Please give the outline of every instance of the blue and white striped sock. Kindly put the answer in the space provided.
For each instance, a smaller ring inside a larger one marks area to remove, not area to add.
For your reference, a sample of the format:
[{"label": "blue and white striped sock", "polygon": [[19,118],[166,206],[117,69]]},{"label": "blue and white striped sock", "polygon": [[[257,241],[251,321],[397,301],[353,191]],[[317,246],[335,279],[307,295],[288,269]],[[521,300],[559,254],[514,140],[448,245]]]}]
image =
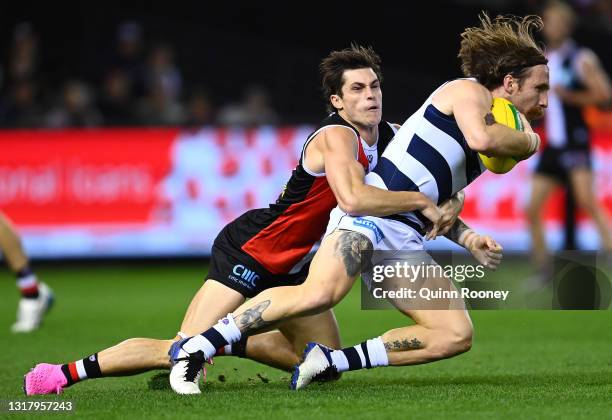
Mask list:
[{"label": "blue and white striped sock", "polygon": [[340,350],[335,350],[331,351],[332,362],[336,367],[339,372],[341,372],[366,368],[368,369],[380,366],[388,366],[388,359],[382,338],[377,338],[371,339],[352,347],[348,347]]},{"label": "blue and white striped sock", "polygon": [[211,328],[199,335],[192,337],[182,344],[182,349],[189,353],[193,353],[202,350],[206,358],[213,357],[218,349],[222,348],[227,345],[239,341],[241,337],[241,333],[234,321],[232,314],[230,313]]}]

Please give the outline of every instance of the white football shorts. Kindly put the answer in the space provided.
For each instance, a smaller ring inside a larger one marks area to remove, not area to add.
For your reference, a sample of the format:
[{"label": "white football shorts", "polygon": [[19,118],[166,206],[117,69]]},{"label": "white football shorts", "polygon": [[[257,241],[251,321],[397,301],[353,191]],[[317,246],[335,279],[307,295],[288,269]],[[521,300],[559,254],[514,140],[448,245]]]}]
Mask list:
[{"label": "white football shorts", "polygon": [[[325,237],[337,230],[347,230],[362,234],[369,238],[373,246],[372,266],[379,265],[392,265],[398,262],[407,262],[414,265],[427,264],[436,264],[424,250],[424,237],[413,228],[399,221],[371,216],[350,216],[337,207],[332,210],[326,232]],[[372,287],[372,273],[362,273],[362,279],[369,289]]]}]

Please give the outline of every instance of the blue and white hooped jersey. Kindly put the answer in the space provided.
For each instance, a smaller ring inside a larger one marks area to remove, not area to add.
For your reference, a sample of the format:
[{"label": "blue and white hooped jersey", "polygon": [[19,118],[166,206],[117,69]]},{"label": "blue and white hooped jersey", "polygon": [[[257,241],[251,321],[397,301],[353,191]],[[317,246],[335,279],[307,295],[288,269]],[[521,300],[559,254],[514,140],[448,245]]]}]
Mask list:
[{"label": "blue and white hooped jersey", "polygon": [[[366,183],[384,189],[395,191],[420,191],[439,205],[457,192],[463,189],[481,174],[485,169],[476,152],[470,149],[453,116],[446,115],[431,104],[432,98],[437,91],[446,85],[446,83],[434,91],[417,112],[416,112],[405,122],[387,147],[374,170],[366,176]],[[419,212],[410,212],[401,215],[423,227],[426,220]]]}]

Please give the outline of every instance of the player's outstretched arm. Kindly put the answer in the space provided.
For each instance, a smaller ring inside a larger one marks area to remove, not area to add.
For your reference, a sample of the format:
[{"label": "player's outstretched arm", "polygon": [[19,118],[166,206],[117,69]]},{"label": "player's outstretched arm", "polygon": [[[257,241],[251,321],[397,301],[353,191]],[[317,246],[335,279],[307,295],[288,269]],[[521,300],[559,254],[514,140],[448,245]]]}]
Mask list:
[{"label": "player's outstretched arm", "polygon": [[491,112],[492,96],[488,90],[475,82],[463,81],[454,89],[453,96],[452,111],[458,125],[471,149],[488,156],[511,157],[519,159],[525,159],[537,151],[540,143],[539,136],[528,127],[524,132],[512,129],[496,122]]},{"label": "player's outstretched arm", "polygon": [[387,191],[364,183],[365,172],[363,168],[355,158],[357,151],[356,139],[349,130],[341,128],[330,128],[321,133],[320,145],[328,182],[342,210],[352,215],[384,216],[417,210],[426,211],[428,217],[436,225],[440,219],[439,211],[434,203],[426,196],[419,192],[397,191]]},{"label": "player's outstretched arm", "polygon": [[459,218],[445,236],[452,241],[463,247],[471,253],[477,261],[485,267],[495,271],[503,258],[502,251],[502,246],[491,237],[487,235],[480,235],[470,228]]},{"label": "player's outstretched arm", "polygon": [[607,102],[612,99],[612,85],[598,58],[593,51],[587,49],[583,49],[577,58],[578,74],[585,88],[578,90],[569,90],[559,86],[553,86],[554,90],[561,98],[567,104],[578,107],[583,107],[593,105],[599,105]]}]

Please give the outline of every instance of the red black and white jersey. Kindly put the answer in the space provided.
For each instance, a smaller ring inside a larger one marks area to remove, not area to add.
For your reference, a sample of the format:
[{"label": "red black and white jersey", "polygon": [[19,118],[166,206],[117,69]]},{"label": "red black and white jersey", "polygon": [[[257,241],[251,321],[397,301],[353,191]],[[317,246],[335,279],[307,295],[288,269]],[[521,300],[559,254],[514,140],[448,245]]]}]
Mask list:
[{"label": "red black and white jersey", "polygon": [[309,262],[328,223],[330,211],[338,204],[324,173],[314,173],[304,166],[304,152],[308,144],[318,133],[330,127],[339,126],[348,128],[354,133],[358,142],[358,152],[356,158],[367,173],[376,165],[378,158],[396,132],[392,125],[383,121],[378,125],[379,136],[376,145],[369,147],[353,126],[336,113],[332,113],[322,121],[318,128],[308,137],[302,149],[302,155],[287,184],[275,203],[266,208],[248,211],[227,226],[224,233],[231,246],[249,255],[271,274],[294,274]]}]

